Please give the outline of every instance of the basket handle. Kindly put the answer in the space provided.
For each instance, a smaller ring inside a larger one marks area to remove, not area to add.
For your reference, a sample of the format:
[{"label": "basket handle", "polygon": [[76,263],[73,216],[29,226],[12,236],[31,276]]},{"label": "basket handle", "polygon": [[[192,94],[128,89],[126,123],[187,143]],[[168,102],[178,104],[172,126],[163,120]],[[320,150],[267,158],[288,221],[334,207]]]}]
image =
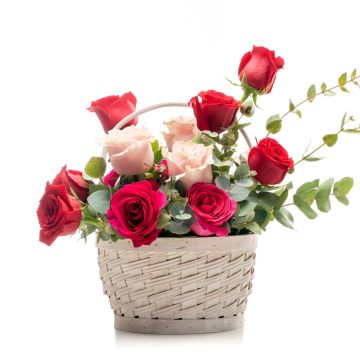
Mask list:
[{"label": "basket handle", "polygon": [[[134,112],[128,115],[121,120],[115,125],[114,129],[120,129],[122,128],[129,122],[134,118],[140,115],[160,108],[171,107],[190,107],[192,106],[187,103],[181,102],[168,102],[164,103],[161,103],[148,106]],[[252,147],[252,145],[250,140],[246,132],[243,128],[240,128],[240,131],[246,142],[250,150]],[[105,147],[104,147],[102,155],[105,159],[107,151],[106,153]]]}]

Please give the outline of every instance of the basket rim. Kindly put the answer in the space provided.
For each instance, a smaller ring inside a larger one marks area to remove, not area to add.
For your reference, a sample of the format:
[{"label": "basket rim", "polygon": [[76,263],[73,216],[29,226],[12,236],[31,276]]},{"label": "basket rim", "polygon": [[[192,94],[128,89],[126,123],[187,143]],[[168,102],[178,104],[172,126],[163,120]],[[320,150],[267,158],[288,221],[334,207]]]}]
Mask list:
[{"label": "basket rim", "polygon": [[96,245],[100,249],[127,251],[146,252],[180,251],[219,251],[242,250],[256,250],[258,235],[254,234],[247,234],[245,235],[234,235],[223,237],[214,236],[210,237],[198,237],[194,236],[184,237],[160,237],[150,245],[146,245],[136,248],[133,245],[132,241],[129,239],[125,239],[114,242],[110,240],[106,241],[101,240]]}]

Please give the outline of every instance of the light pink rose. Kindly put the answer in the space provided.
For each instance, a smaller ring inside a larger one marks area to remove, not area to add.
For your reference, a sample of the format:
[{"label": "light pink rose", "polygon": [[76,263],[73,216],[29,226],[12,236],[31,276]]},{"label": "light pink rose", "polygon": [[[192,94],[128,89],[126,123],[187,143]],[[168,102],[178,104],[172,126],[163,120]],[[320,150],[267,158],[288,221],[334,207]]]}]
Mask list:
[{"label": "light pink rose", "polygon": [[116,129],[110,130],[108,134],[103,138],[102,143],[105,147],[110,157],[110,161],[114,170],[120,175],[138,175],[142,174],[152,166],[154,161],[154,155],[152,150],[150,133],[144,128],[139,128],[132,125],[121,130]]},{"label": "light pink rose", "polygon": [[191,139],[199,134],[199,130],[196,124],[196,119],[192,117],[182,116],[170,119],[164,122],[168,129],[168,132],[163,132],[163,135],[170,152],[172,149],[172,147],[175,141],[187,141]]},{"label": "light pink rose", "polygon": [[168,165],[169,176],[171,176],[179,178],[183,184],[186,190],[187,190],[194,184],[198,182],[210,182],[213,180],[211,167],[212,159],[212,154],[213,146],[205,146],[202,144],[197,144],[191,141],[175,141],[171,152],[166,149],[163,150],[163,155],[167,161]]}]

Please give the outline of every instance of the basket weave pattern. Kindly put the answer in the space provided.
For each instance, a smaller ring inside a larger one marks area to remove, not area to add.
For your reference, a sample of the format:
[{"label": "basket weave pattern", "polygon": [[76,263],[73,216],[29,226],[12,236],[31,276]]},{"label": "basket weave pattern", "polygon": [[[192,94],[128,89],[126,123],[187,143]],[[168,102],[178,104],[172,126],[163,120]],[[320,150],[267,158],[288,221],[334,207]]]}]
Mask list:
[{"label": "basket weave pattern", "polygon": [[[255,260],[255,248],[246,249],[243,245],[238,248],[216,250],[217,245],[212,245],[215,250],[203,251],[199,245],[197,250],[190,251],[182,244],[172,251],[154,247],[148,251],[134,249],[130,250],[125,250],[115,246],[98,246],[98,260],[100,267],[100,276],[103,282],[104,292],[109,297],[110,303],[116,315],[126,318],[183,320],[188,319],[213,319],[233,317],[243,313],[246,307],[247,297],[251,291]],[[188,244],[194,240],[173,239]]]}]

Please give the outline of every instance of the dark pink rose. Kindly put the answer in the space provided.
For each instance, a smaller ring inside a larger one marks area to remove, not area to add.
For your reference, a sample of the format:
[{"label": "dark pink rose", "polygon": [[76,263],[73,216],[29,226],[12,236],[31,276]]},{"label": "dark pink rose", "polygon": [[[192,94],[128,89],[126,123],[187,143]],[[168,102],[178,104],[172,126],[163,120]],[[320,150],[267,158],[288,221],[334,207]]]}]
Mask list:
[{"label": "dark pink rose", "polygon": [[105,183],[103,184],[109,186],[114,187],[120,175],[114,170],[112,169],[104,178],[103,182]]},{"label": "dark pink rose", "polygon": [[166,205],[166,195],[159,190],[159,185],[154,181],[149,181],[145,180],[130,184],[124,186],[111,197],[110,208],[107,213],[107,219],[114,229],[121,235],[132,240],[135,247],[139,247],[143,245],[149,245],[156,239],[161,230],[156,228],[161,209]]},{"label": "dark pink rose", "polygon": [[214,234],[218,236],[228,236],[228,230],[224,223],[231,218],[231,217],[235,212],[237,206],[235,201],[229,197],[228,193],[212,184],[204,183],[195,183],[190,189],[187,195],[188,197],[188,203],[194,213],[195,221],[191,227],[193,232],[200,236],[206,236]]}]

